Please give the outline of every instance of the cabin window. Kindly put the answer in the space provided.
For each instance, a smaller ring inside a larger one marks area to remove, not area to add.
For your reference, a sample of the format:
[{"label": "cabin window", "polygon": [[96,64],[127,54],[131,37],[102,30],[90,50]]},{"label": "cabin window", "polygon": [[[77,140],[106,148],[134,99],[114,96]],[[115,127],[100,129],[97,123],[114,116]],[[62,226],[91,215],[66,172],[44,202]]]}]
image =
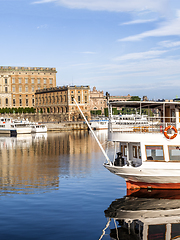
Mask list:
[{"label": "cabin window", "polygon": [[133,158],[137,158],[137,146],[133,146]]},{"label": "cabin window", "polygon": [[169,157],[170,161],[180,161],[180,146],[168,146],[169,153]]},{"label": "cabin window", "polygon": [[178,239],[178,238],[180,234],[180,224],[178,223],[173,223],[175,224],[171,224],[171,239]]},{"label": "cabin window", "polygon": [[141,150],[139,145],[138,147],[138,154],[140,160],[141,158]]},{"label": "cabin window", "polygon": [[127,146],[124,146],[124,156],[128,157],[127,156]]},{"label": "cabin window", "polygon": [[164,157],[163,146],[146,146],[146,154],[147,160],[153,160],[157,161],[161,160],[160,161],[164,160]]}]

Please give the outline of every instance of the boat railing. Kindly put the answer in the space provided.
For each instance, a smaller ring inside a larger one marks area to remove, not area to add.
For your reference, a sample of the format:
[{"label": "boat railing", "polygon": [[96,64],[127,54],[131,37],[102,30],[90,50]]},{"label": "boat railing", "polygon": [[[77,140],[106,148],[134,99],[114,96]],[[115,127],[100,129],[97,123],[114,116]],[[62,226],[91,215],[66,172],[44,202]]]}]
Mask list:
[{"label": "boat railing", "polygon": [[[171,126],[175,127],[178,130],[176,131],[180,131],[180,123],[175,120],[177,119],[170,117],[172,118],[166,118],[166,122],[162,122],[161,119],[155,118],[148,119],[147,121],[122,122],[117,122],[109,121],[109,131],[112,132],[123,132],[138,133],[136,132],[145,133],[164,133],[164,129],[165,131],[166,127]],[[170,129],[169,131],[171,131]]]}]

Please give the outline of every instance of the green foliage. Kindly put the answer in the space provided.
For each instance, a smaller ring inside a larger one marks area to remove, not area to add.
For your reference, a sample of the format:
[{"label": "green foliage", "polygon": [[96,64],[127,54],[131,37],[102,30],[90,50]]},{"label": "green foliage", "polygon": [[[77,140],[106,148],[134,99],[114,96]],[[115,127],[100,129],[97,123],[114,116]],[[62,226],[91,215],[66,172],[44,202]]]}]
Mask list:
[{"label": "green foliage", "polygon": [[130,100],[127,101],[141,101],[141,98],[138,96],[131,96]]},{"label": "green foliage", "polygon": [[102,111],[100,110],[94,110],[90,111],[91,113],[91,115],[101,115],[102,113]]},{"label": "green foliage", "polygon": [[33,107],[29,108],[28,107],[26,108],[20,108],[22,107],[16,108],[9,108],[5,107],[7,108],[0,108],[0,113],[3,114],[8,113],[6,114],[12,113],[10,114],[15,113],[35,113],[35,109]]}]

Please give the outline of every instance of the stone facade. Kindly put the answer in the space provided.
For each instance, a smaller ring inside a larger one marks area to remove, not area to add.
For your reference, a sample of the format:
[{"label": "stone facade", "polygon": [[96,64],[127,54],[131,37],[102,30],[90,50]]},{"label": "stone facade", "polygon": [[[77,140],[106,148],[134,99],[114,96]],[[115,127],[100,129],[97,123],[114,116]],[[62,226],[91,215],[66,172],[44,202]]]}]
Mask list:
[{"label": "stone facade", "polygon": [[84,114],[89,121],[90,117],[90,90],[89,86],[64,86],[60,87],[57,87],[45,89],[37,90],[35,94],[35,102],[36,112],[39,113],[46,115],[50,117],[50,114],[53,114],[54,118],[55,118],[54,121],[81,121],[83,120],[81,115],[73,99],[74,98],[75,98]]},{"label": "stone facade", "polygon": [[[90,91],[90,108],[91,112],[93,110],[101,110],[102,114],[104,114],[104,108],[107,108],[107,100],[105,96],[104,97],[104,93],[105,92],[96,90],[96,86],[95,88],[94,86],[92,91]],[[129,94],[126,96],[111,96],[109,97],[109,101],[125,101],[130,100],[131,96]]]},{"label": "stone facade", "polygon": [[92,91],[90,91],[90,108],[91,112],[93,110],[101,110],[102,114],[104,114],[104,108],[108,107],[107,106],[107,101],[104,95],[104,93],[105,92],[96,90],[96,86],[95,88],[94,86]]},{"label": "stone facade", "polygon": [[28,67],[5,67],[1,66],[0,69],[0,108],[5,107],[12,108],[12,107],[16,108],[21,107],[35,107],[35,91],[39,89],[52,87],[56,87],[56,74],[57,72],[55,68],[44,68],[32,67],[34,68]]}]

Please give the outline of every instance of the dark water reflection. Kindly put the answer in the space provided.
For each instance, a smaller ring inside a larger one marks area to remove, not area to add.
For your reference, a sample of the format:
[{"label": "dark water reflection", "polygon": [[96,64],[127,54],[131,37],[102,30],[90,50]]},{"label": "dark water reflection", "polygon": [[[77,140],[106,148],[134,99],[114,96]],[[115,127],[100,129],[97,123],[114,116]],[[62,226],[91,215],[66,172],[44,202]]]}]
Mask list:
[{"label": "dark water reflection", "polygon": [[140,191],[116,200],[112,202],[107,210],[105,210],[105,215],[108,219],[108,222],[111,226],[110,235],[112,239],[125,240],[135,240],[133,239],[142,240],[165,240],[180,239],[180,190],[154,190],[150,191],[144,190]]}]

